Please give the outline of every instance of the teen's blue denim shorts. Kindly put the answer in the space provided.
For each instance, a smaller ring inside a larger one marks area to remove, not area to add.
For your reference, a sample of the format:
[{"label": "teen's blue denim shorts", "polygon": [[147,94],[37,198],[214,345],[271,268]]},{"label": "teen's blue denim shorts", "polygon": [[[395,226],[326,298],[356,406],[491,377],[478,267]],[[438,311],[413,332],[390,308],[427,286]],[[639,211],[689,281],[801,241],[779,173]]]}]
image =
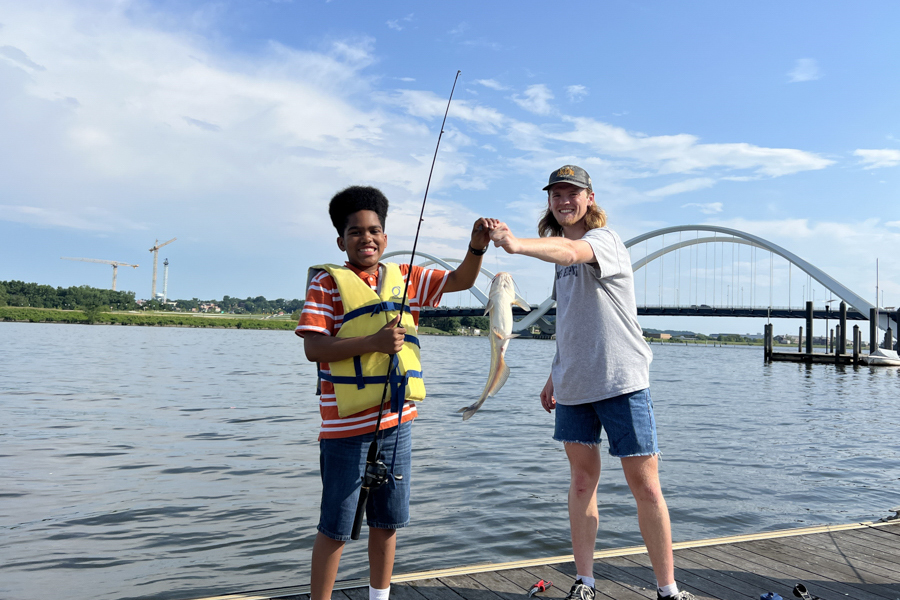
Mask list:
[{"label": "teen's blue denim shorts", "polygon": [[585,404],[570,406],[557,403],[556,407],[555,430],[553,439],[566,443],[579,443],[591,445],[599,445],[601,438],[601,428],[606,432],[610,456],[621,457],[655,455],[659,454],[656,427],[649,387],[643,390]]},{"label": "teen's blue denim shorts", "polygon": [[[320,469],[323,486],[318,531],[330,538],[343,542],[350,538],[369,446],[375,434],[371,433],[352,437],[320,440]],[[366,508],[366,522],[369,527],[385,529],[399,529],[409,524],[409,509],[411,466],[411,421],[385,431],[381,447],[380,458],[390,471],[393,459],[393,473],[403,478],[389,477],[387,482],[369,493]],[[395,443],[397,448],[396,458],[394,452]]]}]

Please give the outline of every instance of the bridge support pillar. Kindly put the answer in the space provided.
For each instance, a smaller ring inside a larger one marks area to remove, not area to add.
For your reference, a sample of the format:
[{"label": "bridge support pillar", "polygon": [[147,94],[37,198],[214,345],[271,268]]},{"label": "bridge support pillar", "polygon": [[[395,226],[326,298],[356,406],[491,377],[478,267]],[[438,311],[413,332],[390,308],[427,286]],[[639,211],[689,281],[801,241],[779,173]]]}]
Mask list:
[{"label": "bridge support pillar", "polygon": [[[813,354],[813,305],[812,301],[806,301],[806,325],[807,329],[806,336],[806,354]],[[827,337],[827,331],[826,333],[826,339]]]},{"label": "bridge support pillar", "polygon": [[799,327],[798,338],[798,352],[802,353],[803,351],[803,327],[801,326]]},{"label": "bridge support pillar", "polygon": [[869,352],[870,354],[876,350],[878,346],[877,331],[877,316],[875,308],[870,308],[869,325],[870,348]]},{"label": "bridge support pillar", "polygon": [[861,347],[861,333],[858,325],[854,325],[853,332],[853,364],[858,366]]},{"label": "bridge support pillar", "polygon": [[836,350],[836,355],[843,355],[846,351],[847,333],[847,304],[843,300],[840,305],[840,328],[839,332],[838,347]]}]

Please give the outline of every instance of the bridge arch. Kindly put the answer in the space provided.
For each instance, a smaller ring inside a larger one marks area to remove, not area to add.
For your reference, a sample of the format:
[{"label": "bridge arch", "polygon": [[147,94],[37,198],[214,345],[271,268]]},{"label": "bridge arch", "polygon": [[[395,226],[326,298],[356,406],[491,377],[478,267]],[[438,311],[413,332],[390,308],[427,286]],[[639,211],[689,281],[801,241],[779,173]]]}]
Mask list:
[{"label": "bridge arch", "polygon": [[[848,304],[864,315],[868,315],[874,306],[820,269],[789,251],[763,238],[739,230],[712,225],[684,225],[664,228],[642,234],[624,242],[627,249],[650,239],[674,233],[687,232],[713,232],[733,236],[731,240],[708,237],[682,241],[668,246],[633,263],[633,270],[637,271],[653,260],[683,247],[700,243],[723,242],[743,244],[758,247],[778,255],[792,263]],[[878,321],[880,329],[885,329],[889,326],[891,319],[886,313],[880,313]]]}]

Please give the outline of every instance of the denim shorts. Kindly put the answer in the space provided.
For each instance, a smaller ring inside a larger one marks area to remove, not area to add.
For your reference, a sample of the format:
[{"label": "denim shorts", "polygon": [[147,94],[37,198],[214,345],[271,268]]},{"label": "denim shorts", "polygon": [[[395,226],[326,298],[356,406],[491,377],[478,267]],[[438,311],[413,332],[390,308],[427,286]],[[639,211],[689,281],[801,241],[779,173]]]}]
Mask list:
[{"label": "denim shorts", "polygon": [[554,439],[565,443],[600,444],[601,427],[606,433],[610,455],[617,457],[643,456],[659,454],[656,427],[649,388],[642,390],[590,403],[575,405],[564,405],[557,403],[556,411]]},{"label": "denim shorts", "polygon": [[[340,541],[350,540],[352,526],[355,516],[368,449],[375,433],[370,433],[351,437],[320,440],[320,469],[323,486],[318,531],[330,538]],[[398,529],[409,524],[409,509],[411,465],[411,421],[385,431],[381,446],[380,457],[390,471],[393,459],[393,473],[401,478],[389,477],[386,483],[370,491],[366,506],[366,522],[369,527],[385,529]],[[395,443],[398,449],[394,455]]]}]

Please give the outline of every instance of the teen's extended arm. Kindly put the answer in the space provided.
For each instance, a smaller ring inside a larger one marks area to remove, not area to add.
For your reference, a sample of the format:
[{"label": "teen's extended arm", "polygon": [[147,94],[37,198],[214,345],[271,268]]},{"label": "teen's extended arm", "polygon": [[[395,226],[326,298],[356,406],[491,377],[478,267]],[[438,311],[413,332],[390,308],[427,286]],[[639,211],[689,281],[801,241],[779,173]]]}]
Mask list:
[{"label": "teen's extended arm", "polygon": [[473,286],[480,272],[483,256],[474,254],[469,248],[479,251],[487,248],[491,240],[491,231],[501,223],[497,219],[481,218],[474,223],[470,241],[463,261],[454,271],[449,274],[442,293],[466,290]]},{"label": "teen's extended arm", "polygon": [[595,261],[593,249],[588,242],[581,240],[572,240],[562,237],[526,238],[516,238],[505,223],[499,223],[491,232],[491,237],[496,247],[501,247],[509,254],[521,254],[549,262],[565,266],[584,263],[590,263]]},{"label": "teen's extended arm", "polygon": [[404,327],[397,327],[399,315],[374,334],[367,336],[340,338],[319,333],[307,332],[304,336],[304,348],[307,359],[312,362],[333,362],[372,352],[380,352],[386,354],[396,354],[402,348],[406,331]]}]

